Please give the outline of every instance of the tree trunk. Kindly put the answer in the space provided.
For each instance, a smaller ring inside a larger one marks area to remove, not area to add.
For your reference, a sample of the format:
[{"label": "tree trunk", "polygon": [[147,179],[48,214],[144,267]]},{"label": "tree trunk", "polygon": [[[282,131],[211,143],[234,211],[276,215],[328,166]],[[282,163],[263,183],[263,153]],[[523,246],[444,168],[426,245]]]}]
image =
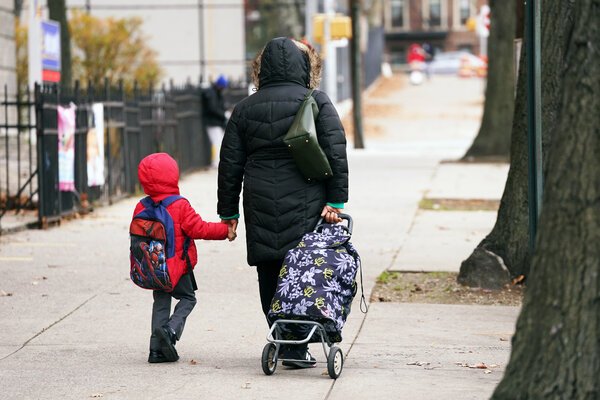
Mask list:
[{"label": "tree trunk", "polygon": [[70,35],[66,13],[66,7],[65,0],[48,0],[49,18],[60,23],[61,43],[61,84],[64,86],[70,86],[72,81],[71,60]]},{"label": "tree trunk", "polygon": [[510,361],[503,379],[493,395],[492,399],[600,399],[600,342],[597,337],[600,324],[600,303],[597,298],[600,291],[600,166],[600,117],[598,113],[600,106],[600,25],[600,7],[597,0],[578,0],[575,4],[576,27],[568,35],[569,43],[565,59],[564,89],[557,126],[548,158],[546,189],[529,286],[518,322]]},{"label": "tree trunk", "polygon": [[[511,149],[511,163],[505,188],[501,201],[496,223],[490,234],[480,243],[468,259],[461,264],[458,281],[464,285],[497,289],[509,282],[511,278],[521,275],[528,276],[530,259],[529,244],[527,139],[526,106],[526,75],[525,44],[522,49],[512,130]],[[563,63],[556,60],[563,60],[569,33],[573,25],[572,4],[568,2],[544,2],[542,10],[542,90],[542,112],[543,146],[544,154],[549,148],[553,129],[556,125],[557,114],[562,93],[561,84],[563,77]],[[544,171],[548,160],[544,157]]]},{"label": "tree trunk", "polygon": [[489,43],[489,58],[484,110],[480,129],[471,146],[463,158],[464,160],[485,159],[508,159],[511,141],[510,128],[513,116],[514,104],[513,42],[516,23],[515,0],[490,0],[491,17]]}]

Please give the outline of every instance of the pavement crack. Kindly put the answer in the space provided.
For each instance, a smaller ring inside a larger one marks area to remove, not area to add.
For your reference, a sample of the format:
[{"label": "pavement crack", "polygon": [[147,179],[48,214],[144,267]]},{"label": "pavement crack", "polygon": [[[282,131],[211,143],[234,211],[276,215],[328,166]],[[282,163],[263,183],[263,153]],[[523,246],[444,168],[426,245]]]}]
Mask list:
[{"label": "pavement crack", "polygon": [[74,309],[62,317],[40,331],[26,341],[17,349],[11,353],[1,358],[0,357],[0,362],[10,357],[18,352],[28,345],[30,342],[62,321],[70,316],[81,308],[96,297],[99,295],[97,293],[86,300]]}]

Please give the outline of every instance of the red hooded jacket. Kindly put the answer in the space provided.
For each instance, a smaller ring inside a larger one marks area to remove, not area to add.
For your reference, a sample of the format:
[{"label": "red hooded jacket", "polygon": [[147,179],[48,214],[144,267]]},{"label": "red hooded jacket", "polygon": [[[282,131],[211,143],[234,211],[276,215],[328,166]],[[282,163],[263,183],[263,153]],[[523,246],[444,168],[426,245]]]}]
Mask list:
[{"label": "red hooded jacket", "polygon": [[[175,265],[169,265],[169,274],[174,287],[182,275],[187,272],[186,260],[182,260],[183,245],[186,236],[192,239],[218,240],[226,239],[228,234],[228,224],[205,222],[195,211],[186,199],[179,199],[166,208],[173,219],[175,238]],[[165,153],[154,153],[144,158],[140,163],[138,169],[138,177],[145,193],[151,197],[153,201],[158,202],[169,196],[181,194],[178,187],[179,175],[179,170],[175,160]],[[189,247],[188,254],[193,269],[197,262],[197,251],[194,241],[192,240]],[[133,214],[135,216],[143,210],[144,206],[139,202],[136,207]]]}]

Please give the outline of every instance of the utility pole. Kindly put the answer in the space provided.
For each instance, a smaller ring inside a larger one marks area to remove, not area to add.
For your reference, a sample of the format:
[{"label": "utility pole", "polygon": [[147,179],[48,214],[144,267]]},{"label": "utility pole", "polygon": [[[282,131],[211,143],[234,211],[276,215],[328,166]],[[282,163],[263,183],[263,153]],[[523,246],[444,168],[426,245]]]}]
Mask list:
[{"label": "utility pole", "polygon": [[337,102],[337,71],[336,48],[332,42],[331,37],[331,23],[332,19],[335,15],[335,6],[333,0],[325,0],[324,7],[324,11],[325,17],[323,29],[323,44],[325,51],[325,86],[326,92],[335,105]]},{"label": "utility pole", "polygon": [[541,211],[543,186],[542,163],[542,129],[541,106],[541,33],[540,0],[526,0],[526,46],[527,66],[527,116],[528,136],[529,194],[528,198],[529,210],[529,226],[530,250],[534,248],[539,216]]},{"label": "utility pole", "polygon": [[203,83],[207,79],[205,70],[204,37],[205,30],[204,29],[204,0],[198,0],[198,16],[199,48],[199,59],[200,75]]},{"label": "utility pole", "polygon": [[362,89],[363,85],[362,78],[362,55],[360,47],[361,33],[360,25],[361,5],[361,0],[350,0],[351,4],[352,37],[351,42],[351,50],[350,54],[351,60],[352,89],[353,107],[354,143],[354,147],[360,149],[364,149],[362,117]]},{"label": "utility pole", "polygon": [[305,30],[304,35],[306,39],[309,43],[313,44],[313,16],[318,12],[317,5],[317,0],[307,0],[305,7]]}]

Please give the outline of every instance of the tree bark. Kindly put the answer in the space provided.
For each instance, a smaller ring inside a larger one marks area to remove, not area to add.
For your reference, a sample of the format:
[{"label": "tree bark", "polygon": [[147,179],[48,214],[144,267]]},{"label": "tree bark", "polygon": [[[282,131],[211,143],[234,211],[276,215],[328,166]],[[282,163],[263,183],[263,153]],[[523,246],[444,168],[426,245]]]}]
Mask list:
[{"label": "tree bark", "polygon": [[[511,163],[495,226],[490,233],[477,247],[468,259],[461,264],[458,281],[464,285],[497,289],[505,285],[512,278],[529,273],[530,256],[529,245],[527,144],[526,101],[526,74],[525,47],[523,44],[521,57],[511,139]],[[556,125],[560,99],[562,95],[563,63],[556,60],[563,60],[567,44],[568,37],[574,22],[571,2],[544,2],[542,10],[542,93],[542,122],[544,154],[549,150],[553,129]],[[544,157],[544,170],[545,172],[548,158]]]},{"label": "tree bark", "polygon": [[61,84],[64,86],[70,86],[72,82],[70,35],[68,23],[66,15],[66,7],[65,0],[48,0],[49,18],[60,23],[61,43]]},{"label": "tree bark", "polygon": [[489,58],[484,110],[480,129],[471,146],[466,153],[462,160],[487,159],[509,159],[511,138],[509,130],[512,122],[514,106],[514,96],[513,45],[516,23],[515,0],[490,0],[491,17],[489,43]]},{"label": "tree bark", "polygon": [[600,218],[600,114],[600,49],[597,45],[600,41],[600,5],[597,0],[579,0],[574,3],[576,27],[567,32],[569,42],[565,58],[564,89],[552,147],[549,152],[544,200],[531,275],[531,282],[526,293],[522,311],[519,317],[510,360],[505,375],[491,398],[496,400],[551,399],[600,399],[600,343],[598,336],[600,325]]}]

